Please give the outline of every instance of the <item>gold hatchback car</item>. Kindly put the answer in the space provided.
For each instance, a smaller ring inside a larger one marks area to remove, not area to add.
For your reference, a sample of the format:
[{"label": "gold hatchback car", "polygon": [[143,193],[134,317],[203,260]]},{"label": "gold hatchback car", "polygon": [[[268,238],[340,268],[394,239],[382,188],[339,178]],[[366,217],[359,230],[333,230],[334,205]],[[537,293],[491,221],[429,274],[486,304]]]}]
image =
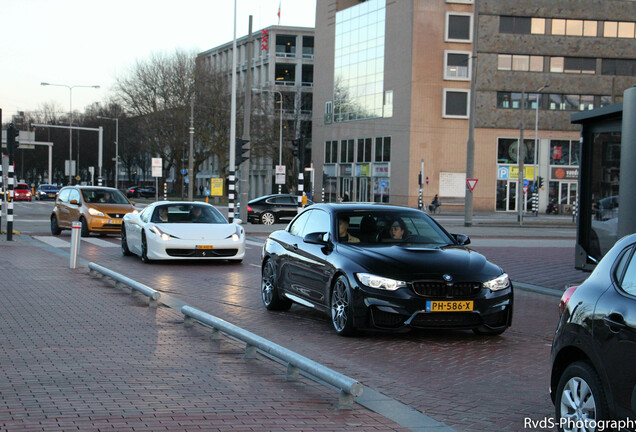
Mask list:
[{"label": "gold hatchback car", "polygon": [[81,236],[86,237],[92,232],[103,234],[120,234],[122,221],[125,214],[136,211],[133,204],[118,189],[106,187],[80,186],[68,186],[61,189],[57,197],[54,209],[51,215],[51,231],[53,235],[59,235],[62,229],[72,229],[72,223],[77,221],[81,222]]}]

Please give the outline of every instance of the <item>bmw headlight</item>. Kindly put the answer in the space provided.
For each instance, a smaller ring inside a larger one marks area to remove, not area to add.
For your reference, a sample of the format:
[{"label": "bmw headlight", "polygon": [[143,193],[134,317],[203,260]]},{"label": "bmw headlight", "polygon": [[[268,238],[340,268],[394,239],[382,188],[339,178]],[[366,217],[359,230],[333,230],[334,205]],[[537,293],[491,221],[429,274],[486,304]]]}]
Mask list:
[{"label": "bmw headlight", "polygon": [[364,273],[357,273],[356,276],[360,283],[368,287],[378,289],[382,289],[390,291],[394,291],[402,287],[406,287],[406,282]]},{"label": "bmw headlight", "polygon": [[510,287],[510,281],[508,275],[505,273],[496,278],[483,283],[483,286],[493,291],[497,291],[505,289]]},{"label": "bmw headlight", "polygon": [[170,240],[171,236],[168,234],[164,232],[156,226],[152,226],[151,231],[152,231],[159,236],[162,240],[166,241]]},{"label": "bmw headlight", "polygon": [[88,211],[90,215],[94,216],[98,216],[105,217],[105,214],[102,212],[93,208],[89,208]]}]

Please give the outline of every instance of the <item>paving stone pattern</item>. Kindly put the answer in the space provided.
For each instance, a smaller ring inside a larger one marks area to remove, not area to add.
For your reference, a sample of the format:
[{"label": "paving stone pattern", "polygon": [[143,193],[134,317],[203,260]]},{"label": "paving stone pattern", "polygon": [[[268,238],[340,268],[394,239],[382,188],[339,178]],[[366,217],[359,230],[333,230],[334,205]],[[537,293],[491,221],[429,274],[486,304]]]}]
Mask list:
[{"label": "paving stone pattern", "polygon": [[352,410],[337,410],[337,392],[306,379],[296,382],[285,382],[285,368],[260,356],[257,360],[243,360],[243,345],[225,338],[218,342],[209,341],[207,332],[198,326],[188,330],[182,326],[182,315],[164,307],[154,309],[147,307],[147,298],[128,295],[126,290],[109,287],[107,282],[90,277],[84,269],[68,270],[68,260],[39,248],[0,245],[0,295],[0,431],[70,431],[74,430],[159,431],[223,430],[236,431],[336,431],[349,430],[372,431],[405,430],[389,420],[356,404]]}]

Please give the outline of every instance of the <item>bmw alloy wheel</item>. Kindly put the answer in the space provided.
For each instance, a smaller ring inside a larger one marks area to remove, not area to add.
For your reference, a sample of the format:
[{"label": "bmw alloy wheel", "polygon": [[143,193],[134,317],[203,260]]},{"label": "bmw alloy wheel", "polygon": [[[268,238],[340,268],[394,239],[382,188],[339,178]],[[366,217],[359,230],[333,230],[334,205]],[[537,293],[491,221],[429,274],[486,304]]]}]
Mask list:
[{"label": "bmw alloy wheel", "polygon": [[331,314],[333,327],[339,335],[345,336],[352,335],[354,332],[351,302],[351,294],[348,282],[345,276],[340,276],[335,283],[334,286],[331,297]]}]

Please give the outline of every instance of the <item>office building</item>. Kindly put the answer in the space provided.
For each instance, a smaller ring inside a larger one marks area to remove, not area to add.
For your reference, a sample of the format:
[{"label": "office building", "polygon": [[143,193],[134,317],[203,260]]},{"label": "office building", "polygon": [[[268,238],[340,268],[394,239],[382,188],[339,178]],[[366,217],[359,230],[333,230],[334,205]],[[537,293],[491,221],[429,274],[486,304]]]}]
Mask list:
[{"label": "office building", "polygon": [[[335,201],[346,193],[354,200],[417,206],[420,188],[418,175],[423,169],[422,190],[425,204],[437,193],[445,209],[463,210],[466,182],[471,82],[474,78],[474,177],[473,206],[475,211],[518,211],[519,205],[530,212],[532,191],[538,189],[539,212],[553,199],[562,211],[569,212],[576,201],[579,164],[579,126],[570,122],[572,113],[601,107],[620,101],[623,91],[636,83],[636,4],[628,0],[529,1],[513,2],[502,0],[321,0],[317,2],[313,132],[313,159],[316,170],[316,185],[324,188],[325,201]],[[518,142],[523,135],[524,188],[518,187],[519,171]],[[542,188],[535,184],[540,176]],[[475,33],[477,41],[473,57]]]}]

